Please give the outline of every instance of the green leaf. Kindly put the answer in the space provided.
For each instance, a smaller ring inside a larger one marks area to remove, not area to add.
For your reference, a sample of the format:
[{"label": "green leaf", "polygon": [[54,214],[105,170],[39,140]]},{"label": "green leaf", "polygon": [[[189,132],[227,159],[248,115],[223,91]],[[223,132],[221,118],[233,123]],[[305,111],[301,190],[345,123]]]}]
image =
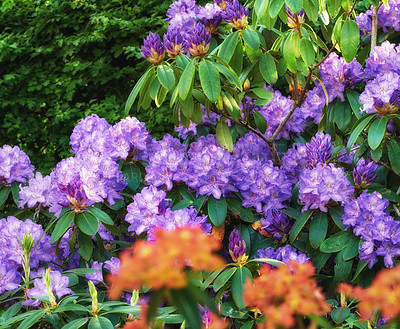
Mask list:
[{"label": "green leaf", "polygon": [[238,42],[234,53],[230,61],[229,60],[229,65],[230,65],[237,75],[239,75],[242,73],[243,65],[243,46],[241,42]]},{"label": "green leaf", "polygon": [[201,328],[202,324],[200,313],[197,302],[189,292],[185,289],[178,290],[170,290],[170,294],[172,301],[172,303],[176,306],[178,311],[185,319],[186,324],[191,328]]},{"label": "green leaf", "polygon": [[301,9],[303,9],[303,0],[286,0],[286,4],[289,8],[292,13],[300,14]]},{"label": "green leaf", "polygon": [[141,171],[139,167],[134,163],[125,162],[122,167],[122,171],[125,179],[126,179],[129,188],[133,191],[134,191],[139,187],[141,180]]},{"label": "green leaf", "polygon": [[242,90],[242,86],[240,81],[238,77],[234,71],[227,67],[222,64],[215,62],[213,62],[213,64],[217,70],[225,76],[231,84],[235,85],[239,90]]},{"label": "green leaf", "polygon": [[78,226],[81,231],[87,235],[94,235],[97,233],[99,225],[99,220],[94,216],[90,213],[85,211],[76,216],[75,222]]},{"label": "green leaf", "polygon": [[259,48],[260,44],[260,39],[257,33],[257,32],[254,31],[250,29],[247,29],[242,31],[242,36],[244,41],[246,45],[248,45],[251,49],[256,50]]},{"label": "green leaf", "polygon": [[357,52],[360,36],[359,27],[355,21],[348,19],[343,25],[340,38],[340,44],[343,56],[345,60],[349,63],[353,60]]},{"label": "green leaf", "polygon": [[0,188],[0,208],[2,207],[8,198],[9,195],[11,191],[11,188],[3,186],[1,187]]},{"label": "green leaf", "polygon": [[213,289],[215,292],[219,291],[234,274],[238,268],[236,267],[232,267],[223,271],[215,280],[213,285]]},{"label": "green leaf", "polygon": [[340,99],[336,99],[333,103],[331,107],[331,111],[333,112],[333,121],[334,121],[341,132],[346,132],[351,122],[352,116],[352,112],[350,107],[347,102],[341,102],[341,100]]},{"label": "green leaf", "polygon": [[262,114],[257,111],[254,111],[253,114],[256,125],[258,130],[263,134],[266,132],[267,128],[267,123],[265,118]]},{"label": "green leaf", "polygon": [[355,257],[359,254],[359,250],[360,238],[358,237],[353,237],[349,242],[346,247],[346,248],[343,249],[343,253],[342,255],[344,260],[346,261],[351,259]]},{"label": "green leaf", "polygon": [[222,120],[217,123],[216,129],[216,133],[217,139],[221,147],[228,151],[228,152],[232,152],[233,150],[233,143],[232,136],[230,132],[229,128],[226,123]]},{"label": "green leaf", "polygon": [[110,216],[106,213],[100,209],[95,207],[91,207],[87,208],[88,211],[103,223],[106,224],[110,225],[114,225],[114,223]]},{"label": "green leaf", "polygon": [[219,74],[217,70],[214,66],[213,63],[207,60],[202,60],[199,66],[199,73],[201,85],[206,96],[211,102],[216,102],[219,97],[221,92],[221,88]]},{"label": "green leaf", "polygon": [[228,62],[230,61],[235,51],[239,38],[239,33],[238,31],[236,32],[228,35],[228,37],[221,43],[218,55],[221,58],[225,61]]},{"label": "green leaf", "polygon": [[379,147],[374,150],[372,150],[370,151],[371,157],[373,161],[377,162],[381,159],[383,151],[383,146],[382,143]]},{"label": "green leaf", "polygon": [[62,305],[57,307],[54,311],[56,313],[70,311],[74,311],[83,312],[87,313],[87,308],[84,306],[80,304],[68,303],[69,304]]},{"label": "green leaf", "polygon": [[175,59],[177,66],[183,70],[185,70],[185,69],[189,62],[190,64],[190,59],[184,54],[178,55]]},{"label": "green leaf", "polygon": [[153,80],[149,87],[149,93],[150,97],[154,100],[156,97],[158,93],[161,86],[161,85],[158,79],[153,79]]},{"label": "green leaf", "polygon": [[374,150],[379,146],[386,132],[386,128],[388,119],[386,116],[382,116],[384,117],[376,118],[372,123],[369,128],[368,133],[368,143],[371,149]]},{"label": "green leaf", "polygon": [[90,319],[86,318],[78,318],[80,319],[76,319],[63,326],[62,329],[78,329],[84,325]]},{"label": "green leaf", "polygon": [[208,215],[211,221],[215,226],[220,227],[224,223],[227,213],[227,203],[225,198],[217,199],[214,196],[210,195],[208,202]]},{"label": "green leaf", "polygon": [[186,99],[189,94],[190,90],[192,89],[194,77],[195,75],[195,69],[194,60],[191,60],[187,65],[180,79],[177,87],[178,89],[179,96],[182,100]]},{"label": "green leaf", "polygon": [[364,269],[366,266],[367,268],[368,262],[362,261],[360,260],[357,265],[357,267],[354,275],[351,281],[352,283],[356,282],[357,279],[359,275]]},{"label": "green leaf", "polygon": [[310,225],[309,239],[311,244],[314,249],[318,248],[324,240],[326,236],[329,222],[328,221],[328,217],[326,213],[322,212],[318,212],[311,220]]},{"label": "green leaf", "polygon": [[318,19],[319,13],[319,5],[318,0],[303,0],[303,6],[306,14],[310,21],[314,22]]},{"label": "green leaf", "polygon": [[300,53],[303,60],[307,66],[311,66],[314,63],[315,59],[315,51],[313,45],[311,41],[305,38],[302,38],[300,41]]},{"label": "green leaf", "polygon": [[183,200],[182,200],[173,206],[172,209],[173,211],[186,208],[193,204],[193,201],[191,200],[185,199]]},{"label": "green leaf", "polygon": [[328,253],[338,252],[346,247],[349,240],[354,236],[352,232],[346,231],[342,231],[335,234],[327,239],[321,244],[320,248],[321,252]]},{"label": "green leaf", "polygon": [[346,280],[350,274],[352,269],[353,262],[352,260],[346,261],[342,261],[338,262],[338,257],[336,257],[336,261],[337,261],[334,267],[334,282],[341,282]]},{"label": "green leaf", "polygon": [[353,112],[355,115],[357,119],[357,120],[361,118],[362,114],[361,113],[362,104],[359,103],[359,98],[360,94],[354,90],[347,90],[346,92],[347,98],[349,102]]},{"label": "green leaf", "polygon": [[252,321],[248,321],[243,324],[240,328],[241,329],[252,329],[254,324],[254,321],[250,320]]},{"label": "green leaf", "polygon": [[270,0],[269,12],[271,17],[273,18],[277,16],[281,10],[284,4],[285,4],[285,0]]},{"label": "green leaf", "polygon": [[92,273],[96,273],[99,271],[95,269],[85,268],[75,268],[77,269],[73,269],[65,271],[64,273],[71,273],[75,274],[79,276],[85,276],[87,274]]},{"label": "green leaf", "polygon": [[268,84],[272,85],[277,82],[278,76],[278,75],[275,61],[272,56],[268,53],[263,53],[260,58],[259,66],[260,72],[263,78]]},{"label": "green leaf", "polygon": [[251,89],[251,90],[257,97],[271,101],[273,97],[273,93],[270,91],[263,88],[253,88],[255,89]]},{"label": "green leaf", "polygon": [[223,92],[221,96],[225,106],[228,112],[234,119],[239,120],[240,116],[241,110],[236,101],[229,93],[225,92]]},{"label": "green leaf", "polygon": [[281,261],[275,259],[265,258],[257,258],[250,260],[252,261],[264,263],[266,263],[272,266],[278,267],[279,266],[284,264],[286,264]]},{"label": "green leaf", "polygon": [[301,216],[297,219],[292,228],[290,232],[290,239],[289,239],[291,244],[293,243],[311,216],[312,215],[312,211],[309,210],[301,214]]},{"label": "green leaf", "polygon": [[71,211],[67,212],[58,219],[51,236],[50,243],[52,244],[62,237],[70,226],[73,221],[75,217],[75,212]]},{"label": "green leaf", "polygon": [[391,139],[388,146],[388,154],[390,162],[392,168],[395,172],[396,174],[400,175],[400,147],[396,140],[392,139]]},{"label": "green leaf", "polygon": [[[13,182],[11,185],[11,190],[13,199],[15,203],[16,204],[18,205],[19,196],[20,190],[19,185],[21,184],[18,182]],[[1,200],[0,202],[0,208],[1,206]]]},{"label": "green leaf", "polygon": [[240,216],[242,220],[246,222],[252,223],[254,222],[254,218],[253,214],[251,210],[242,206],[242,202],[240,200],[233,198],[227,198],[227,203],[228,207],[231,211],[239,213]]},{"label": "green leaf", "polygon": [[[181,112],[181,121],[183,125],[184,123],[182,116],[182,113],[186,118],[190,118],[193,114],[194,108],[194,104],[192,95],[189,93],[188,97],[184,100],[180,99],[179,103]],[[190,122],[187,123],[190,124]]]},{"label": "green leaf", "polygon": [[282,51],[283,57],[286,61],[287,67],[291,72],[296,73],[297,71],[297,67],[296,52],[299,51],[300,46],[299,45],[300,41],[298,33],[291,33],[285,40]]},{"label": "green leaf", "polygon": [[170,91],[174,88],[176,82],[174,70],[170,66],[163,64],[161,64],[157,66],[157,77],[159,81],[163,87]]},{"label": "green leaf", "polygon": [[35,324],[44,316],[47,311],[47,309],[43,308],[45,309],[35,310],[31,315],[21,322],[21,324],[17,327],[20,329],[26,329],[30,328]]},{"label": "green leaf", "polygon": [[131,92],[126,102],[125,107],[125,115],[128,115],[131,108],[134,102],[142,88],[145,84],[149,78],[150,76],[154,75],[154,71],[153,67],[150,67],[142,76],[138,81]]},{"label": "green leaf", "polygon": [[248,278],[253,279],[253,277],[250,271],[247,267],[238,267],[232,278],[232,282],[231,286],[232,294],[233,299],[236,305],[241,309],[245,308],[245,305],[243,299],[244,287],[243,287],[246,282]]},{"label": "green leaf", "polygon": [[88,325],[88,329],[114,329],[114,325],[112,323],[108,318],[95,316],[90,320]]},{"label": "green leaf", "polygon": [[347,144],[347,152],[349,153],[351,150],[354,144],[361,133],[367,126],[376,115],[371,113],[360,118],[355,124],[353,128]]},{"label": "green leaf", "polygon": [[347,307],[339,307],[334,309],[333,309],[331,313],[331,316],[334,321],[339,324],[346,320],[349,317],[350,313],[350,309]]},{"label": "green leaf", "polygon": [[331,18],[335,18],[339,12],[341,8],[341,0],[329,0],[327,1],[326,2],[327,6],[327,10]]},{"label": "green leaf", "polygon": [[111,225],[105,224],[103,223],[107,230],[111,232],[113,234],[119,237],[121,236],[121,232],[119,228],[115,225]]},{"label": "green leaf", "polygon": [[345,230],[346,229],[346,225],[344,225],[341,218],[342,218],[344,214],[344,210],[343,207],[339,206],[332,208],[329,209],[329,212],[332,218],[335,223],[341,230]]},{"label": "green leaf", "polygon": [[80,254],[83,259],[88,260],[91,258],[93,250],[93,242],[90,236],[89,236],[85,234],[82,233],[78,234],[78,244],[80,248],[79,250]]},{"label": "green leaf", "polygon": [[298,219],[300,218],[302,214],[301,212],[294,208],[289,207],[287,208],[279,210],[288,216],[294,219]]}]

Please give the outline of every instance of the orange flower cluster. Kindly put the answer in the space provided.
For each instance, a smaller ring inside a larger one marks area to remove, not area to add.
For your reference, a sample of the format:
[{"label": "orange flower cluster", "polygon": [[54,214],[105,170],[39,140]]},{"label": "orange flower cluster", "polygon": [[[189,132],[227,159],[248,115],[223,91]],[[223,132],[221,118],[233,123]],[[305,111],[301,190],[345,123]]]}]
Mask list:
[{"label": "orange flower cluster", "polygon": [[198,228],[181,227],[173,231],[156,230],[154,243],[141,240],[136,242],[131,249],[124,252],[120,255],[121,265],[119,273],[111,275],[107,278],[111,283],[109,294],[111,298],[118,298],[124,289],[132,290],[137,289],[144,285],[156,290],[163,288],[178,289],[185,287],[187,284],[187,279],[183,269],[190,267],[195,271],[204,270],[214,271],[216,269],[224,266],[224,262],[221,257],[213,254],[213,251],[220,250],[220,242],[216,241],[212,236],[207,235]]},{"label": "orange flower cluster", "polygon": [[358,307],[362,318],[368,319],[373,315],[374,311],[378,310],[382,311],[382,317],[391,319],[400,315],[400,265],[395,268],[382,270],[378,274],[370,286],[364,289],[360,287],[353,287],[347,284],[343,283],[338,286],[338,291],[345,294],[348,297],[356,298],[359,302]]},{"label": "orange flower cluster", "polygon": [[295,314],[306,315],[310,314],[321,315],[330,312],[330,307],[326,302],[320,288],[313,277],[315,270],[311,263],[306,263],[300,264],[296,262],[290,262],[288,266],[282,265],[275,269],[271,269],[268,265],[264,265],[261,269],[261,275],[255,279],[253,284],[250,279],[245,285],[243,298],[246,305],[254,307],[262,312],[265,316],[265,322],[258,327],[263,328],[274,329],[278,327],[290,328],[296,325]]}]

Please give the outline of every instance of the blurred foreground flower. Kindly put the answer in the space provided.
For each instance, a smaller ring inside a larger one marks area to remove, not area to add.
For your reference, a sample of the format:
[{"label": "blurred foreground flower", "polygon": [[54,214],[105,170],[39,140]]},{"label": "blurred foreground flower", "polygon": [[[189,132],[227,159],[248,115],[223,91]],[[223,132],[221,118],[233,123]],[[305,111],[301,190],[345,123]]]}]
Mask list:
[{"label": "blurred foreground flower", "polygon": [[220,248],[220,243],[211,236],[204,234],[200,228],[190,228],[184,227],[171,231],[166,231],[159,229],[155,231],[155,238],[154,242],[141,241],[136,242],[131,249],[124,252],[121,256],[121,268],[119,273],[110,275],[108,279],[111,283],[111,287],[109,293],[111,298],[118,298],[124,289],[139,289],[143,285],[151,287],[156,291],[163,288],[174,289],[181,289],[188,285],[188,281],[183,269],[190,267],[193,271],[206,270],[212,271],[225,265],[222,259],[212,253]]},{"label": "blurred foreground flower", "polygon": [[249,281],[245,284],[243,298],[247,306],[252,306],[261,311],[265,317],[265,322],[259,325],[259,328],[265,328],[272,329],[280,327],[287,328],[293,327],[296,323],[295,314],[306,315],[312,314],[321,315],[330,311],[330,307],[326,302],[320,288],[312,277],[315,271],[313,265],[309,262],[301,264],[294,262],[289,262],[289,266],[282,265],[276,269],[272,269],[268,266],[263,266],[260,271],[261,273],[260,277],[254,279],[254,283]]}]

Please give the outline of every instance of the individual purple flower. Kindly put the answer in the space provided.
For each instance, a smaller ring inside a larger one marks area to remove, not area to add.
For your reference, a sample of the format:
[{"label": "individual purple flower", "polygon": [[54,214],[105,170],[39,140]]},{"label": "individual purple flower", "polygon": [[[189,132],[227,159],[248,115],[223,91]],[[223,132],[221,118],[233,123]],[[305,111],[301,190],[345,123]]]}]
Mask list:
[{"label": "individual purple flower", "polygon": [[197,18],[200,19],[207,29],[211,34],[217,34],[218,32],[219,25],[220,25],[222,21],[221,10],[219,6],[215,4],[211,4],[209,3],[204,6],[206,7],[200,7],[199,5],[197,12]]},{"label": "individual purple flower", "polygon": [[274,259],[282,262],[287,264],[291,261],[295,261],[299,263],[303,263],[311,261],[309,257],[304,253],[295,249],[295,248],[289,245],[284,246],[279,248],[275,250],[271,247],[266,248],[265,250],[261,249],[258,250],[256,256],[258,258],[265,258]]},{"label": "individual purple flower", "polygon": [[368,82],[363,92],[360,96],[359,100],[363,105],[362,112],[370,113],[387,114],[392,114],[397,112],[400,108],[397,104],[398,94],[399,89],[400,91],[400,75],[396,73],[392,72],[388,72],[379,74],[375,79]]},{"label": "individual purple flower", "polygon": [[306,144],[306,151],[309,163],[308,164],[309,169],[315,168],[318,163],[325,164],[331,156],[333,151],[334,147],[331,143],[331,137],[329,134],[325,134],[321,132],[317,132],[315,136],[311,140],[310,142]]},{"label": "individual purple flower", "polygon": [[0,260],[0,295],[6,291],[17,289],[22,280],[21,281],[21,276],[19,272],[17,270],[17,266],[11,263],[7,264],[4,260]]},{"label": "individual purple flower", "polygon": [[27,180],[34,176],[33,172],[35,168],[31,163],[29,157],[17,146],[12,147],[8,145],[4,145],[0,150],[0,184],[4,184],[9,187],[13,182],[17,182],[25,184]]},{"label": "individual purple flower", "polygon": [[186,179],[186,170],[188,163],[186,152],[186,146],[179,141],[180,140],[167,134],[162,140],[153,142],[149,157],[149,164],[146,168],[146,173],[145,180],[152,185],[159,187],[166,187],[167,190],[171,190],[175,182],[178,182]]},{"label": "individual purple flower", "polygon": [[180,122],[179,126],[175,126],[174,129],[178,134],[179,138],[183,139],[184,140],[190,136],[196,136],[197,134],[197,124],[191,121],[190,122],[189,127],[187,128]]},{"label": "individual purple flower", "polygon": [[332,201],[342,203],[348,201],[350,197],[354,192],[354,188],[350,183],[345,174],[344,170],[341,168],[336,168],[332,163],[328,164],[317,163],[317,165],[312,169],[308,169],[304,170],[300,177],[299,192],[299,197],[300,203],[304,205],[302,212],[308,209],[319,209],[324,212],[328,212],[327,205]]},{"label": "individual purple flower", "polygon": [[200,22],[196,22],[193,27],[190,34],[187,35],[186,44],[186,48],[188,49],[192,56],[196,57],[205,55],[209,49],[211,37],[211,33],[207,29],[204,24]]},{"label": "individual purple flower", "polygon": [[324,107],[326,104],[327,99],[324,90],[319,82],[312,90],[308,91],[307,96],[300,108],[302,115],[306,121],[313,120],[315,124],[319,124],[323,111]]},{"label": "individual purple flower", "polygon": [[361,34],[367,34],[371,32],[372,28],[372,12],[373,11],[369,10],[356,16],[356,21],[360,30]]},{"label": "individual purple flower", "polygon": [[374,182],[374,181],[376,177],[376,173],[377,169],[381,166],[371,161],[366,162],[364,158],[361,158],[354,169],[353,170],[353,176],[356,188],[364,189]]},{"label": "individual purple flower", "polygon": [[[38,299],[34,299],[37,297],[47,297],[48,294],[44,278],[44,273],[44,269],[38,273],[43,276],[42,278],[36,278],[34,281],[34,287],[27,290],[26,294],[29,299],[22,302],[23,305],[38,307],[42,302]],[[72,290],[68,288],[69,280],[68,276],[62,276],[61,272],[57,271],[50,271],[51,285],[51,291],[59,298],[65,295],[75,294]]]},{"label": "individual purple flower", "polygon": [[179,55],[183,53],[184,49],[184,43],[185,45],[184,39],[181,32],[178,28],[168,28],[167,32],[163,37],[164,47],[170,58],[174,58]]},{"label": "individual purple flower", "polygon": [[260,230],[266,231],[270,235],[277,240],[282,240],[284,236],[288,235],[293,225],[293,223],[289,220],[288,216],[287,216],[280,211],[275,209],[269,209],[264,213],[264,218],[260,219]]},{"label": "individual purple flower", "polygon": [[246,254],[246,244],[244,240],[242,238],[240,232],[236,229],[234,229],[231,233],[229,239],[229,253],[231,256],[233,261],[238,264],[242,266],[246,263],[248,257]]},{"label": "individual purple flower", "polygon": [[55,187],[51,182],[51,176],[45,176],[44,178],[40,172],[36,172],[35,177],[30,179],[28,185],[21,187],[19,197],[20,201],[19,203],[19,207],[22,208],[26,205],[31,208],[41,203],[44,207],[50,206],[49,200],[52,193]]},{"label": "individual purple flower", "polygon": [[233,148],[233,152],[232,153],[238,160],[246,156],[253,160],[258,160],[263,163],[272,160],[272,155],[266,142],[259,138],[256,134],[252,132],[248,132],[245,136],[241,137],[235,144]]},{"label": "individual purple flower", "polygon": [[305,144],[298,143],[294,143],[291,148],[287,150],[287,151],[281,160],[282,164],[281,168],[284,172],[294,186],[299,180],[300,175],[304,169],[308,168],[309,163],[306,146]]},{"label": "individual purple flower", "polygon": [[242,30],[247,26],[247,22],[249,14],[249,10],[245,8],[242,4],[240,4],[238,0],[234,0],[231,2],[226,2],[226,6],[225,11],[221,12],[222,17],[225,21],[227,23],[232,26],[236,29],[238,30]]},{"label": "individual purple flower", "polygon": [[[266,137],[270,137],[281,123],[286,116],[290,111],[293,105],[293,101],[288,97],[283,96],[280,91],[273,91],[272,88],[268,87],[267,90],[273,92],[273,97],[271,101],[266,105],[260,107],[259,111],[265,118],[268,126],[265,135]],[[299,134],[304,131],[305,118],[303,117],[302,112],[298,109],[296,109],[287,122],[284,127],[278,135],[278,139],[283,138],[289,140],[290,138],[290,132],[295,134]]]},{"label": "individual purple flower", "polygon": [[113,274],[117,274],[118,273],[120,269],[121,263],[120,259],[117,257],[112,257],[111,259],[104,262],[104,268],[108,270],[109,272]]},{"label": "individual purple flower", "polygon": [[86,274],[85,277],[87,280],[91,280],[94,284],[97,284],[103,281],[103,275],[102,271],[103,263],[101,262],[94,261],[90,269],[97,270],[97,272],[91,273]]},{"label": "individual purple flower", "polygon": [[141,55],[145,58],[152,64],[156,65],[160,63],[164,60],[165,53],[165,49],[160,37],[157,33],[154,33],[150,32],[146,39],[145,38],[143,44],[141,47]]}]

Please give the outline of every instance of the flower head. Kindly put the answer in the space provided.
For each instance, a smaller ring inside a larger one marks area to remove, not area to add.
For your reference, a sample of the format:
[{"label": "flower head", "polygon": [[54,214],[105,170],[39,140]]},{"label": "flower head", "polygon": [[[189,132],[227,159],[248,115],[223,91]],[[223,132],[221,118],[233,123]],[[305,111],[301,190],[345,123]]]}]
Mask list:
[{"label": "flower head", "polygon": [[302,8],[299,14],[294,13],[293,14],[287,6],[286,8],[286,12],[288,16],[287,23],[287,24],[289,27],[289,28],[294,30],[299,29],[304,22],[305,14],[304,8],[303,10]]},{"label": "flower head", "polygon": [[234,262],[240,265],[244,265],[249,257],[246,254],[246,244],[244,240],[242,240],[240,232],[236,229],[234,229],[231,234],[229,238],[229,252]]},{"label": "flower head", "polygon": [[174,58],[179,55],[183,53],[184,44],[184,40],[182,36],[182,33],[176,28],[168,28],[167,32],[163,37],[164,45],[165,49],[169,56],[169,57]]},{"label": "flower head", "polygon": [[353,175],[354,181],[356,185],[356,188],[364,189],[374,182],[374,181],[376,177],[376,172],[377,170],[380,166],[372,161],[368,162],[363,158],[361,158],[354,169],[353,170]]},{"label": "flower head", "polygon": [[245,8],[242,4],[240,4],[238,0],[234,0],[231,2],[226,2],[226,6],[225,11],[221,12],[222,17],[228,24],[232,26],[238,30],[242,30],[247,26],[247,22],[249,14],[249,10]]},{"label": "flower head", "polygon": [[193,27],[190,34],[187,35],[187,39],[186,41],[188,50],[190,51],[191,55],[195,57],[204,55],[208,53],[211,37],[211,33],[209,32],[204,24],[200,22],[196,22]]},{"label": "flower head", "polygon": [[160,37],[157,33],[153,33],[151,31],[145,40],[144,38],[144,42],[141,48],[141,54],[143,57],[148,59],[152,64],[156,65],[160,63],[164,60],[165,53],[165,49]]}]

